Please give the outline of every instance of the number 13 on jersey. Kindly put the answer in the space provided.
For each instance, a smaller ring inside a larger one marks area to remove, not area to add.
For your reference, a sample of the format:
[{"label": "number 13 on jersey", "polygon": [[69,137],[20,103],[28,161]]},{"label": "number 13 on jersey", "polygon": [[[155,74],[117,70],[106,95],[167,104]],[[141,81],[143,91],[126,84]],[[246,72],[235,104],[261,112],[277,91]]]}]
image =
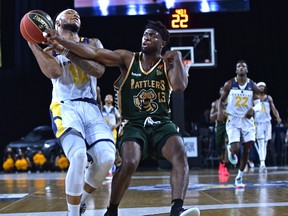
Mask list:
[{"label": "number 13 on jersey", "polygon": [[188,28],[189,16],[186,9],[176,9],[172,11],[171,16],[171,28],[174,29],[184,29]]}]

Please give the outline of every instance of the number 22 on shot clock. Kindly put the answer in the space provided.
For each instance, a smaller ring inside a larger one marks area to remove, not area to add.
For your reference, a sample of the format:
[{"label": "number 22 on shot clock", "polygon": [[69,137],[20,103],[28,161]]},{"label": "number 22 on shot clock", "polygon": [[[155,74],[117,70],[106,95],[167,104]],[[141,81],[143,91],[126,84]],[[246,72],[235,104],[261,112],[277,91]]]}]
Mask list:
[{"label": "number 22 on shot clock", "polygon": [[184,29],[188,28],[189,14],[188,16],[187,11],[188,10],[180,8],[182,9],[174,9],[171,14],[171,28],[174,29]]}]

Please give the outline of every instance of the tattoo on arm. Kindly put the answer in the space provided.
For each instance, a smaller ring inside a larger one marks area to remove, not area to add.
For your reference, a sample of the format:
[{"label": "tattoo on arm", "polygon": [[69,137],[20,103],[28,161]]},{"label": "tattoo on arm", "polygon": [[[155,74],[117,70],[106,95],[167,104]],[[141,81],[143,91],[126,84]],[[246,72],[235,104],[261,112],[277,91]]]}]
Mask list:
[{"label": "tattoo on arm", "polygon": [[[73,53],[69,52],[67,57],[75,64],[84,71],[89,74],[98,78],[102,76],[105,70],[105,66],[99,63],[92,60],[85,59],[80,57]],[[94,47],[98,47],[102,48],[103,46],[101,42],[97,39],[91,39],[90,42],[90,44],[96,46]]]}]

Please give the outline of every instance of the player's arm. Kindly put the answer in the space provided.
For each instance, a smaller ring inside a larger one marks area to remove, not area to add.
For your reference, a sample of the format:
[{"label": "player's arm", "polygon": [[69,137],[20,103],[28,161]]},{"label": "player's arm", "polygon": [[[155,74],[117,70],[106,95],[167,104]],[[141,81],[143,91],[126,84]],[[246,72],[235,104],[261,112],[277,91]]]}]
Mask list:
[{"label": "player's arm", "polygon": [[173,50],[175,51],[166,51],[163,57],[164,60],[167,64],[167,68],[168,72],[169,80],[174,92],[183,92],[186,88],[188,84],[188,76],[185,71],[184,66],[182,62],[182,55],[180,51]]},{"label": "player's arm", "polygon": [[272,112],[275,117],[278,124],[281,123],[282,120],[281,120],[278,110],[277,110],[273,101],[273,98],[269,95],[268,94],[268,99],[270,106],[270,108]]},{"label": "player's arm", "polygon": [[113,126],[113,129],[117,129],[120,125],[122,121],[122,119],[119,113],[117,108],[115,108],[115,113],[116,121],[116,125]]},{"label": "player's arm", "polygon": [[34,55],[43,74],[47,77],[51,79],[53,78],[57,78],[62,75],[62,70],[60,66],[53,56],[50,54],[44,51],[38,44],[33,44],[35,43],[28,42],[28,45],[32,51],[32,52]]},{"label": "player's arm", "polygon": [[254,81],[253,83],[253,107],[250,108],[247,112],[245,116],[246,118],[250,118],[253,117],[255,112],[261,111],[262,108],[261,103],[259,96],[260,91],[258,87]]},{"label": "player's arm", "polygon": [[103,108],[103,104],[101,96],[101,90],[99,86],[96,86],[96,92],[97,96],[96,99],[98,107],[99,108],[101,113],[102,113]]},{"label": "player's arm", "polygon": [[213,102],[212,101],[210,112],[210,121],[213,122],[217,119],[218,112],[217,107],[217,100]]},{"label": "player's arm", "polygon": [[71,52],[83,58],[96,61],[104,65],[114,67],[114,66],[118,66],[123,67],[123,65],[127,66],[126,62],[125,61],[127,60],[126,55],[130,55],[130,60],[132,59],[133,53],[126,50],[117,50],[113,51],[106,49],[96,47],[89,44],[82,43],[69,40],[59,36],[56,31],[57,30],[46,29],[46,35],[47,41],[50,45],[59,44],[64,47],[62,50],[59,50],[59,53],[63,53],[67,55]]},{"label": "player's arm", "polygon": [[218,109],[217,120],[221,122],[225,121],[225,117],[224,113],[225,107],[225,101],[226,101],[230,91],[232,83],[230,79],[229,81],[226,82],[223,87],[223,90],[220,96],[218,104]]},{"label": "player's arm", "polygon": [[[105,70],[105,66],[95,61],[82,58],[78,56],[71,52],[67,52],[67,58],[68,58],[79,67],[84,71],[89,74],[98,78],[99,78],[104,74]],[[90,44],[96,48],[103,48],[103,46],[100,40],[96,38],[92,39],[90,39]]]}]

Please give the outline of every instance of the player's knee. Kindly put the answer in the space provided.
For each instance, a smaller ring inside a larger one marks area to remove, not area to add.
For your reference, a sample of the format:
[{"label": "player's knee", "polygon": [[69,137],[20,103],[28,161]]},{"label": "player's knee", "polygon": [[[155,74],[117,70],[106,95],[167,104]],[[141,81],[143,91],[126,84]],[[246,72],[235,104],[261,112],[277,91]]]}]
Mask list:
[{"label": "player's knee", "polygon": [[122,165],[121,165],[123,169],[122,168],[123,172],[134,173],[136,170],[138,166],[139,162],[137,159],[129,158],[122,158]]},{"label": "player's knee", "polygon": [[86,149],[84,148],[79,148],[74,151],[74,153],[70,155],[70,164],[69,169],[67,173],[66,180],[66,182],[69,182],[69,184],[66,184],[66,193],[69,195],[73,196],[77,196],[81,195],[84,183],[84,173],[86,165],[87,160]]},{"label": "player's knee", "polygon": [[75,151],[72,155],[71,155],[69,160],[72,165],[74,164],[78,167],[83,167],[81,166],[85,167],[87,162],[87,158],[86,149],[84,148],[80,148],[76,150]]},{"label": "player's knee", "polygon": [[110,151],[105,151],[104,153],[103,151],[103,155],[102,153],[99,160],[99,163],[101,167],[105,167],[109,170],[113,165],[115,161],[115,152],[113,151],[114,152]]}]

